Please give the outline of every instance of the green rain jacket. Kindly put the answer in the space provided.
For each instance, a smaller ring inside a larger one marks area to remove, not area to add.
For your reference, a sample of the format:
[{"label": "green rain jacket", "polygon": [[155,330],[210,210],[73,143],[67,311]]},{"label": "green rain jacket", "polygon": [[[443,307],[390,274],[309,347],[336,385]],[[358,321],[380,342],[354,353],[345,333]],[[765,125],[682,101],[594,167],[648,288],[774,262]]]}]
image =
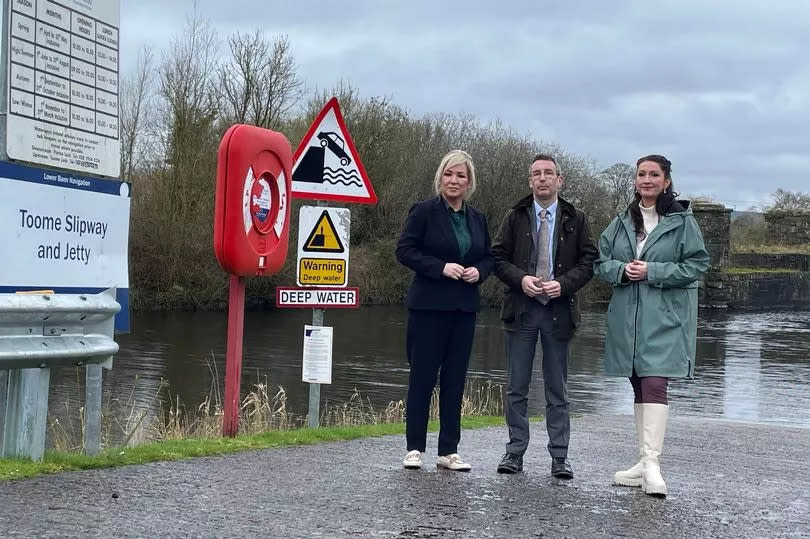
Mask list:
[{"label": "green rain jacket", "polygon": [[[639,377],[656,376],[672,378],[694,376],[698,303],[698,279],[709,269],[710,259],[698,224],[687,201],[678,201],[684,210],[664,215],[650,234],[639,257],[635,256],[636,239],[634,226],[628,211],[616,216],[600,237],[599,246],[600,258],[594,262],[594,274],[613,285],[612,298],[608,309],[605,351],[605,374],[612,376],[630,377],[634,370]],[[632,283],[624,275],[624,266],[635,258],[648,262],[647,280]]]}]

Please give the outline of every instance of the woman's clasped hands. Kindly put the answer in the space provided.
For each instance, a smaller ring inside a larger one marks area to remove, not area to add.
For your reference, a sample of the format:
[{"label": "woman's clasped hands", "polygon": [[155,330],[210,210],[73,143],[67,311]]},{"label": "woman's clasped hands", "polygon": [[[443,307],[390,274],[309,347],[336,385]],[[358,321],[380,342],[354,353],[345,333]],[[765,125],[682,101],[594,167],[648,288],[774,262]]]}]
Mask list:
[{"label": "woman's clasped hands", "polygon": [[625,274],[630,281],[641,281],[647,279],[647,262],[635,259],[625,265],[624,270]]},{"label": "woman's clasped hands", "polygon": [[456,280],[460,279],[468,283],[474,283],[478,282],[480,275],[478,269],[472,266],[466,268],[458,263],[446,263],[441,274],[447,277]]}]

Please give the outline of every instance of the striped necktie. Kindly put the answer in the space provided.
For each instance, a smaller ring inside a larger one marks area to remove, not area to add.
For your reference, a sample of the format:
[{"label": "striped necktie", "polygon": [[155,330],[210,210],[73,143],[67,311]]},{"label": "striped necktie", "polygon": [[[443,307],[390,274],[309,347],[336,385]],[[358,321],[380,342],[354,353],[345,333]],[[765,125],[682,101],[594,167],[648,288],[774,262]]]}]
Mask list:
[{"label": "striped necktie", "polygon": [[545,208],[539,212],[540,224],[537,237],[538,239],[536,249],[537,251],[536,276],[544,279],[548,279],[550,274],[548,242],[549,236],[548,211]]},{"label": "striped necktie", "polygon": [[[550,274],[549,255],[548,243],[549,235],[548,210],[543,209],[539,212],[540,224],[537,239],[536,252],[537,250],[536,271],[536,276],[544,280],[548,280]],[[537,301],[545,305],[551,299],[544,295],[542,296],[536,296]]]}]

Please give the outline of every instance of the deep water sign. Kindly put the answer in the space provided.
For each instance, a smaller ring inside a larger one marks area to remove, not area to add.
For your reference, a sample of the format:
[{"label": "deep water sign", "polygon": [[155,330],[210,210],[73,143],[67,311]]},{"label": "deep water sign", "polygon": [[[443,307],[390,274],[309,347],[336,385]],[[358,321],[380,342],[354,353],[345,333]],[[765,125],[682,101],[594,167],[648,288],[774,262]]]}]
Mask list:
[{"label": "deep water sign", "polygon": [[354,287],[334,289],[316,288],[290,287],[278,286],[276,290],[276,306],[280,308],[359,308],[359,288]]},{"label": "deep water sign", "polygon": [[299,211],[299,228],[298,259],[296,275],[298,286],[345,287],[348,281],[349,239],[350,225],[350,210],[343,208],[332,208],[309,206],[302,206]]},{"label": "deep water sign", "polygon": [[124,182],[92,178],[61,172],[0,162],[0,260],[3,268],[0,272],[0,292],[10,292],[47,289],[59,293],[96,293],[112,287],[117,287],[117,300],[123,308],[116,318],[116,331],[129,330],[128,301],[128,248],[130,201],[130,187]]}]

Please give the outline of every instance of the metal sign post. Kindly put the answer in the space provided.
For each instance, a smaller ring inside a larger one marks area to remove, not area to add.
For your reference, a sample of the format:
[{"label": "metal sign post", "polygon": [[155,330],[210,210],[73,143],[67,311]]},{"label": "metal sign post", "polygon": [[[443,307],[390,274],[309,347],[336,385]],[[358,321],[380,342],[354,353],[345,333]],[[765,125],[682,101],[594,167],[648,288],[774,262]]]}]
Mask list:
[{"label": "metal sign post", "polygon": [[[309,393],[308,408],[307,423],[310,428],[315,428],[319,427],[320,406],[320,392],[321,384],[317,383],[309,383]],[[321,308],[313,308],[312,326],[323,326],[326,310]]]},{"label": "metal sign post", "polygon": [[[320,406],[320,383],[310,383],[309,386],[308,412],[307,419],[308,427],[315,428],[319,427]],[[325,317],[326,310],[322,308],[313,308],[312,326],[323,326]],[[327,206],[327,202],[323,201],[318,201],[317,206],[322,207]],[[299,231],[299,236],[307,231]]]}]

